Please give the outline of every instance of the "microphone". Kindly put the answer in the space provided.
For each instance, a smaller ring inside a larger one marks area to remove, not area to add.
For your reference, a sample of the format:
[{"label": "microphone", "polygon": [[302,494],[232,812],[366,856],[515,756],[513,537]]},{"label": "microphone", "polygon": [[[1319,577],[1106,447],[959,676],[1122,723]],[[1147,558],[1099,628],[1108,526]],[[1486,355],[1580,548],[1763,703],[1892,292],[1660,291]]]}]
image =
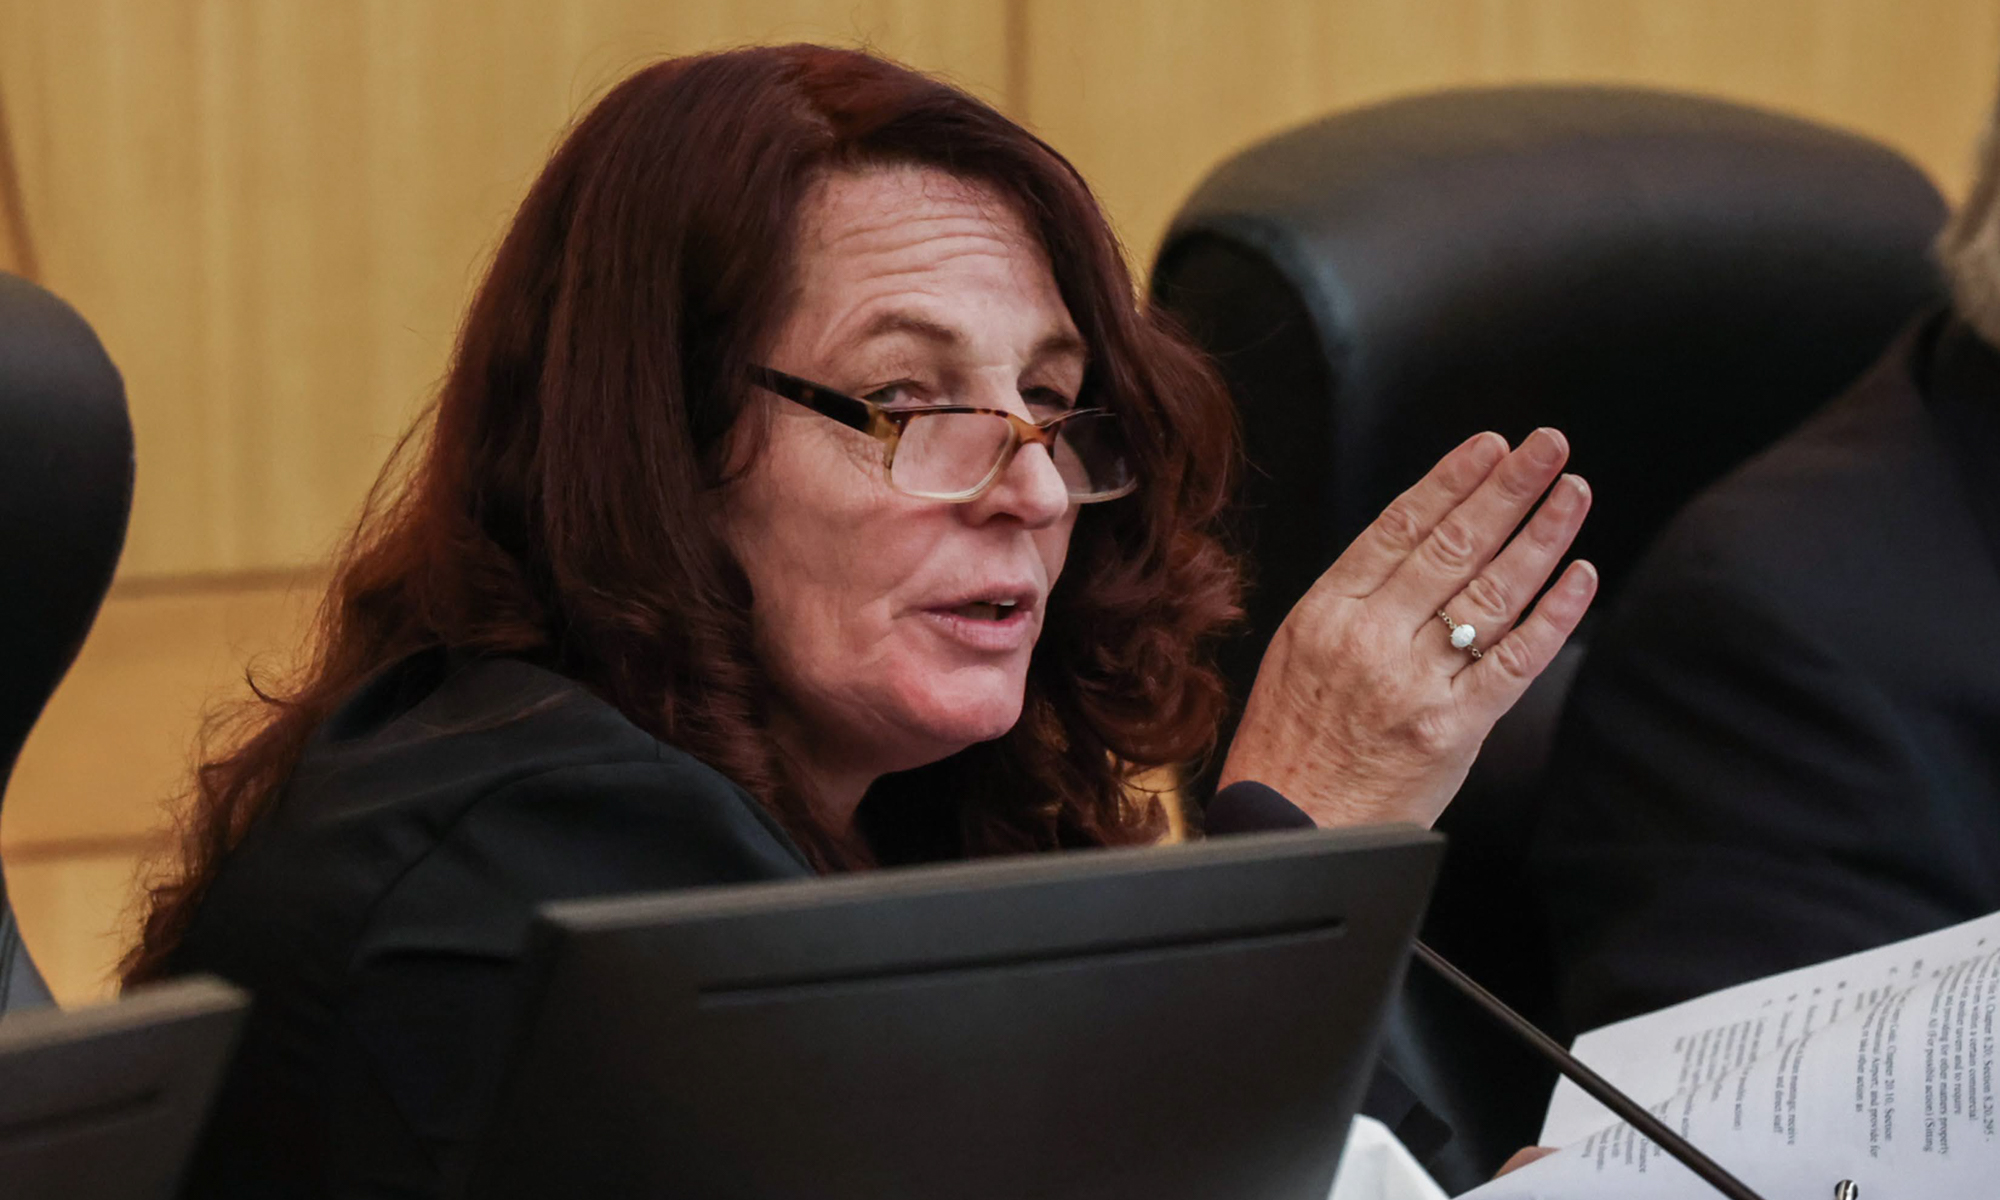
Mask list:
[{"label": "microphone", "polygon": [[[1574,1057],[1569,1051],[1419,939],[1413,944],[1416,957],[1574,1083],[1730,1200],[1763,1200],[1755,1192],[1633,1100]],[[1273,788],[1253,781],[1242,781],[1218,791],[1204,810],[1204,830],[1210,836],[1315,828],[1314,820]]]}]

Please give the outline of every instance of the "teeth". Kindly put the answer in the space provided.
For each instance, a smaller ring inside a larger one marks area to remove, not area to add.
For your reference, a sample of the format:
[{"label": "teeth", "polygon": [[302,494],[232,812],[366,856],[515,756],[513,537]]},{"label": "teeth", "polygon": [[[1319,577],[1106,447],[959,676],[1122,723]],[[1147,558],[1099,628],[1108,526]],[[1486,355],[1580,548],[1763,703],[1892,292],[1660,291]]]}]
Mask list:
[{"label": "teeth", "polygon": [[972,619],[989,620],[1003,620],[1017,608],[1017,602],[1005,600],[971,602],[961,606],[956,611],[961,615]]}]

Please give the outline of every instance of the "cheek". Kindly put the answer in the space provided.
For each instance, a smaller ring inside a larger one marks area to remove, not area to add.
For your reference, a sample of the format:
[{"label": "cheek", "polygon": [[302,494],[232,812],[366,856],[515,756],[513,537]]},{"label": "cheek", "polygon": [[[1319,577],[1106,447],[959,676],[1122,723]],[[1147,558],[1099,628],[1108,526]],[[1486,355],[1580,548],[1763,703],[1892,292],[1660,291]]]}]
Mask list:
[{"label": "cheek", "polygon": [[903,603],[904,585],[926,556],[927,548],[916,523],[893,513],[852,513],[853,520],[799,521],[783,543],[766,552],[765,580],[752,579],[758,588],[756,624],[770,652],[786,654],[797,674],[845,677],[882,653],[883,643]]},{"label": "cheek", "polygon": [[1037,550],[1045,570],[1048,585],[1052,590],[1065,566],[1077,518],[1077,510],[1073,505],[1063,519],[1048,528],[1036,531],[1033,535]]},{"label": "cheek", "polygon": [[896,591],[925,553],[923,522],[912,520],[903,498],[881,485],[839,448],[819,443],[786,444],[782,425],[733,501],[730,542],[755,592],[754,624],[760,653],[777,678],[796,686],[850,677],[884,632],[896,605]]}]

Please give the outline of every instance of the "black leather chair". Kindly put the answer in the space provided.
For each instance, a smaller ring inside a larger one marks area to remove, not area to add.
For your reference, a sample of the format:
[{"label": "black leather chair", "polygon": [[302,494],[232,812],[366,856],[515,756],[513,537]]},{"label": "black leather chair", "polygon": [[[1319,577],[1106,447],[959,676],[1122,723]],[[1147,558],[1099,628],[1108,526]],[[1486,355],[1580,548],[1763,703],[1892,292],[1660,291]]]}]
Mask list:
[{"label": "black leather chair", "polygon": [[[132,435],[121,378],[85,320],[46,291],[11,275],[0,274],[0,796],[29,732],[83,643],[110,582],[123,543],[131,500],[134,467]],[[0,876],[0,1012],[49,1004],[50,994],[22,945]]]},{"label": "black leather chair", "polygon": [[[1575,468],[1594,483],[1595,509],[1577,550],[1599,565],[1608,597],[1666,519],[1697,490],[1788,429],[1867,367],[1906,319],[1942,292],[1926,253],[1946,209],[1926,177],[1891,150],[1851,134],[1715,100],[1621,87],[1526,87],[1453,91],[1399,100],[1327,118],[1253,146],[1213,170],[1172,223],[1152,274],[1152,292],[1219,360],[1240,404],[1250,460],[1237,529],[1255,572],[1247,635],[1229,647],[1227,668],[1245,690],[1266,642],[1292,603],[1374,515],[1459,440],[1489,427],[1516,439],[1546,423],[1567,431]],[[1425,936],[1529,1015],[1549,1024],[1554,1015],[1540,913],[1520,869],[1556,718],[1589,628],[1488,742],[1472,777],[1440,825],[1453,840]],[[1431,1167],[1449,1187],[1469,1186],[1535,1135],[1552,1076],[1419,968],[1392,1022],[1384,1054],[1458,1134]]]}]

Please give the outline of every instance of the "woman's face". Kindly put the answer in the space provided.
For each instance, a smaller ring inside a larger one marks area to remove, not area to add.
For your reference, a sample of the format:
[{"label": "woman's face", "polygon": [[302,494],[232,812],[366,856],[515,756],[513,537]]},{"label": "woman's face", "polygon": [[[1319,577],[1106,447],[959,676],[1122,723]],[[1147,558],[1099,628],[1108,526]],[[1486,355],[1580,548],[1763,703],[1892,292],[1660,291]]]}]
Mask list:
[{"label": "woman's face", "polygon": [[[875,776],[922,765],[1006,732],[1020,717],[1029,660],[1066,553],[1076,511],[1044,449],[1024,446],[989,491],[959,504],[914,498],[890,487],[879,442],[804,408],[758,390],[745,420],[759,422],[753,458],[727,498],[728,540],[753,585],[756,648],[778,691],[776,736],[830,809],[849,811]],[[1086,355],[1041,246],[1007,204],[993,191],[933,169],[888,167],[831,174],[804,208],[797,292],[764,365],[885,404],[963,403],[1040,417],[1076,399]]]}]

